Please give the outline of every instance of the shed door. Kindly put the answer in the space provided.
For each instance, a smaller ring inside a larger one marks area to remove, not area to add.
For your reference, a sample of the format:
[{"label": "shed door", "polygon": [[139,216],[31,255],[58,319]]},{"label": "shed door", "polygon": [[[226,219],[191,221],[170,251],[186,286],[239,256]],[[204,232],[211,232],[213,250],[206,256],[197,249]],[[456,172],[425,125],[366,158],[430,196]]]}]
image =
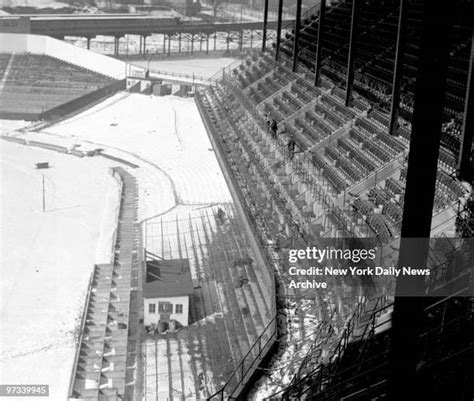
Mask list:
[{"label": "shed door", "polygon": [[169,322],[170,318],[170,314],[171,314],[173,309],[173,305],[169,302],[159,302],[158,306],[158,310],[160,315],[160,321],[165,322]]}]

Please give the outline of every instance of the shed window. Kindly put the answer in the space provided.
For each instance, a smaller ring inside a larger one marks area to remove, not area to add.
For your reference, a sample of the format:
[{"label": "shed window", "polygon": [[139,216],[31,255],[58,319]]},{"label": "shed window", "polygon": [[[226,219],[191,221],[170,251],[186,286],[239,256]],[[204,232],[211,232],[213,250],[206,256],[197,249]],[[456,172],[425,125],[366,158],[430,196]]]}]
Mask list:
[{"label": "shed window", "polygon": [[150,303],[149,306],[149,313],[154,313],[152,314],[156,313],[156,304],[154,303]]},{"label": "shed window", "polygon": [[175,309],[175,313],[178,314],[182,314],[183,312],[183,305],[181,304],[176,304]]}]

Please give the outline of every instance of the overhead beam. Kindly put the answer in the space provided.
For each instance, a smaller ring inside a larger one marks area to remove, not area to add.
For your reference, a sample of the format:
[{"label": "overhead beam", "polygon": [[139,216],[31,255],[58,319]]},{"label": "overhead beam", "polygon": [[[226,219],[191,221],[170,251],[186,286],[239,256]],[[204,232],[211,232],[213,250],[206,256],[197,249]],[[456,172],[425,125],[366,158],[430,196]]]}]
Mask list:
[{"label": "overhead beam", "polygon": [[474,166],[472,165],[471,156],[472,144],[474,132],[474,83],[474,31],[471,37],[471,43],[470,62],[468,72],[468,79],[466,87],[466,92],[463,123],[462,130],[462,134],[460,150],[457,169],[458,178],[464,180],[472,182],[474,178]]},{"label": "overhead beam", "polygon": [[345,103],[348,107],[352,100],[353,85],[354,75],[355,62],[356,44],[358,33],[358,16],[359,12],[360,0],[353,0],[352,7],[351,25],[350,32],[349,50],[347,68],[346,93]]},{"label": "overhead beam", "polygon": [[326,0],[320,0],[320,7],[319,18],[317,38],[316,56],[315,63],[315,85],[318,86],[320,81],[321,70],[322,60],[322,41],[325,22],[326,6]]},{"label": "overhead beam", "polygon": [[[426,266],[435,192],[444,100],[445,98],[450,45],[449,41],[450,33],[456,11],[456,4],[450,3],[448,8],[444,2],[425,0],[422,21],[422,30],[415,90],[413,117],[405,192],[398,267],[416,265],[420,269]],[[424,278],[416,276],[402,276],[397,277],[395,302],[392,318],[392,337],[390,377],[389,388],[390,400],[397,401],[405,399],[424,399],[427,384],[422,382],[418,373],[420,358],[420,335],[424,326],[424,308],[426,299],[417,295],[424,289]]]},{"label": "overhead beam", "polygon": [[277,34],[276,41],[276,45],[275,60],[278,61],[279,59],[279,55],[281,43],[281,35],[282,23],[283,5],[283,1],[285,0],[279,0],[278,6],[277,27],[276,36]]},{"label": "overhead beam", "polygon": [[265,52],[266,48],[267,29],[268,17],[268,6],[269,0],[265,0],[264,3],[264,7],[263,24],[262,43],[262,52]]},{"label": "overhead beam", "polygon": [[296,18],[294,32],[293,58],[293,64],[292,68],[293,72],[296,72],[298,60],[299,42],[301,23],[301,12],[302,0],[297,0],[296,9]]},{"label": "overhead beam", "polygon": [[403,70],[404,56],[406,44],[406,36],[407,16],[408,0],[400,0],[399,18],[398,25],[395,60],[392,90],[392,98],[389,129],[389,134],[393,135],[397,135],[398,131],[398,123],[400,108],[400,101],[401,97],[400,94],[401,82],[403,74]]}]

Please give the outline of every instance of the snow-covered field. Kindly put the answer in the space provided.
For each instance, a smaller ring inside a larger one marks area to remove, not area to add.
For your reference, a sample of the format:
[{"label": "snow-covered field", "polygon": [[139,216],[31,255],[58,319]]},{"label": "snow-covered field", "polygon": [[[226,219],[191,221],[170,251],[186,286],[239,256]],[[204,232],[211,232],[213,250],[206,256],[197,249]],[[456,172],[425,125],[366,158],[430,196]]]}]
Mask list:
[{"label": "snow-covered field", "polygon": [[[1,332],[0,349],[0,384],[50,384],[50,400],[65,400],[75,353],[74,340],[81,316],[89,278],[94,264],[111,262],[113,233],[115,229],[118,203],[118,185],[108,172],[111,162],[99,159],[81,159],[45,150],[29,148],[0,140],[1,155],[0,160],[1,173],[0,200],[1,205],[0,224],[1,287],[0,294]],[[35,170],[35,163],[49,161],[51,168],[47,170]],[[45,177],[45,198],[46,212],[42,211],[42,173]]]},{"label": "snow-covered field", "polygon": [[[51,385],[51,400],[65,400],[74,357],[74,331],[79,324],[88,281],[94,263],[107,263],[111,257],[112,238],[118,202],[118,186],[108,172],[108,167],[122,164],[96,156],[81,158],[0,141],[2,178],[0,200],[2,205],[1,224],[1,309],[2,317],[0,367],[0,383],[30,383]],[[86,150],[100,147],[108,154],[136,164],[138,168],[125,167],[136,177],[139,187],[139,220],[187,218],[192,211],[232,201],[194,100],[174,97],[154,97],[137,94],[119,93],[94,107],[58,124],[36,132],[14,131],[16,123],[3,124],[8,135]],[[46,212],[42,213],[42,172],[34,168],[35,162],[49,161],[52,167],[45,171]]]},{"label": "snow-covered field", "polygon": [[7,134],[13,131],[18,130],[32,124],[32,123],[27,121],[13,120],[4,120],[0,119],[0,135]]},{"label": "snow-covered field", "polygon": [[9,7],[23,7],[48,8],[59,8],[68,7],[71,5],[59,1],[51,0],[0,0],[0,6]]},{"label": "snow-covered field", "polygon": [[141,167],[131,172],[137,177],[141,193],[139,213],[141,219],[146,219],[162,213],[178,206],[211,204],[230,201],[231,197],[228,190],[198,111],[193,99],[185,99],[171,96],[161,97],[124,93],[119,93],[85,112],[34,135],[38,139],[70,145],[81,143],[88,147],[101,147],[108,153],[131,161]]}]

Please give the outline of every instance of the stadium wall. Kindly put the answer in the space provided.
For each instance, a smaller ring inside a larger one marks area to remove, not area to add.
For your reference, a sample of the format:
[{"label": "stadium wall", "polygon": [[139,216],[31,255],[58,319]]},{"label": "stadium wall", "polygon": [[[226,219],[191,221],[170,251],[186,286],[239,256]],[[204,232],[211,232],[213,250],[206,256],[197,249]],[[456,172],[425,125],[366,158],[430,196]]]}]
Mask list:
[{"label": "stadium wall", "polygon": [[32,121],[45,120],[50,121],[67,116],[82,109],[113,95],[118,92],[126,89],[126,80],[122,79],[99,89],[47,110],[42,113],[14,112],[5,112],[0,110],[0,119],[6,119]]},{"label": "stadium wall", "polygon": [[37,113],[15,112],[5,112],[1,110],[0,111],[0,119],[13,120],[35,121],[40,120],[41,118],[41,113]]},{"label": "stadium wall", "polygon": [[50,56],[63,61],[118,80],[124,79],[127,76],[139,71],[144,71],[144,68],[138,67],[110,57],[77,47],[56,39],[46,36],[27,34],[5,33],[0,33],[1,53],[27,53]]},{"label": "stadium wall", "polygon": [[123,79],[89,93],[46,111],[41,115],[41,119],[48,120],[54,120],[62,116],[68,115],[83,108],[88,106],[92,103],[100,101],[115,94],[119,91],[125,90],[126,84],[125,79]]}]

